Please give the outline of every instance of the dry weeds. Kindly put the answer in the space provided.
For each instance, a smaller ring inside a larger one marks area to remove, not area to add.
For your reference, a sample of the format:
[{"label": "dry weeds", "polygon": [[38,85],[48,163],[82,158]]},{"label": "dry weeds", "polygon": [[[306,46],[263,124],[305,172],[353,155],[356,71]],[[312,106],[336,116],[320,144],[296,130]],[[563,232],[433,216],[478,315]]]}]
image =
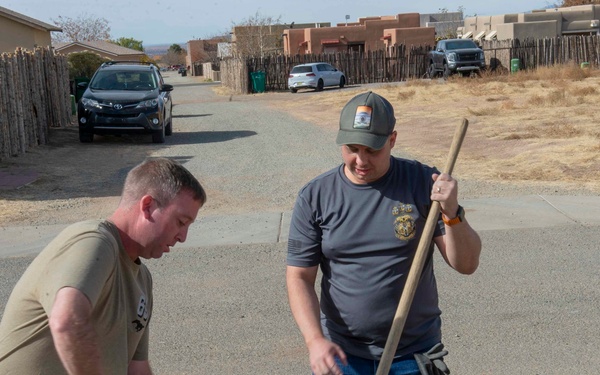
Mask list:
[{"label": "dry weeds", "polygon": [[[600,193],[600,132],[598,108],[596,103],[600,102],[600,72],[569,65],[538,69],[533,72],[519,72],[515,74],[495,76],[489,73],[477,78],[452,77],[448,80],[417,80],[408,82],[373,85],[371,90],[387,98],[395,108],[399,135],[396,147],[429,164],[443,167],[455,128],[463,118],[468,118],[470,125],[455,172],[463,178],[493,181],[501,180],[515,182],[560,182],[571,183]],[[277,109],[286,109],[293,115],[322,126],[337,127],[340,110],[350,98],[367,89],[350,87],[343,90],[326,90],[316,95],[296,95],[293,100],[277,100]]]}]

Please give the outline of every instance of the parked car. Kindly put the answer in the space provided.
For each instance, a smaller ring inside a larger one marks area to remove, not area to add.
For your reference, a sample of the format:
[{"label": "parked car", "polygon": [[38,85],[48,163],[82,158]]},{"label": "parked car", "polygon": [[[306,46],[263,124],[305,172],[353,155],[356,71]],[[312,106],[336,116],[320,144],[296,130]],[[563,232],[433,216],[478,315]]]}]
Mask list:
[{"label": "parked car", "polygon": [[92,77],[89,83],[83,82],[77,85],[86,89],[79,101],[77,110],[79,129],[79,137],[81,142],[92,142],[95,134],[147,133],[152,135],[153,143],[165,143],[165,136],[172,135],[172,102],[171,97],[172,85],[165,84],[158,68],[151,64],[131,62],[109,62],[101,65]]},{"label": "parked car", "polygon": [[288,77],[288,87],[292,93],[296,93],[298,89],[311,88],[321,91],[324,87],[335,86],[344,87],[346,83],[346,78],[343,73],[328,63],[317,62],[315,63],[310,63],[294,66]]},{"label": "parked car", "polygon": [[460,73],[464,75],[469,75],[472,73],[478,73],[486,67],[484,52],[473,40],[467,39],[448,39],[438,41],[436,48],[428,53],[429,63],[428,74],[432,79],[441,73],[445,79],[454,73]]}]

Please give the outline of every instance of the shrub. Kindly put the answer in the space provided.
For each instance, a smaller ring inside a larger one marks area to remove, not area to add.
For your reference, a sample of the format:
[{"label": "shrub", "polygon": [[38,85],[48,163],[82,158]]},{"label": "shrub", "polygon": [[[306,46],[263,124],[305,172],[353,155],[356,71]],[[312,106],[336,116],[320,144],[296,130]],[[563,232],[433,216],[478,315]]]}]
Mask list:
[{"label": "shrub", "polygon": [[101,64],[110,60],[102,57],[96,53],[90,52],[75,52],[67,55],[69,73],[69,77],[72,81],[76,77],[84,77],[91,78],[95,71],[99,68]]}]

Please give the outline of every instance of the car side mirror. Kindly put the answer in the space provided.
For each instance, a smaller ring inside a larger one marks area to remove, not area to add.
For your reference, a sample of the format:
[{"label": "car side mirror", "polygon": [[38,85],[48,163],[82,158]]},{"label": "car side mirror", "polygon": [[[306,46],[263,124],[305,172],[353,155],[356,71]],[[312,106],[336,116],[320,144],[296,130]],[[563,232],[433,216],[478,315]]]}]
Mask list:
[{"label": "car side mirror", "polygon": [[172,85],[168,84],[163,84],[160,91],[163,92],[168,92],[172,91],[174,87]]},{"label": "car side mirror", "polygon": [[80,88],[87,88],[87,87],[89,83],[87,82],[81,82],[77,84],[77,87]]}]

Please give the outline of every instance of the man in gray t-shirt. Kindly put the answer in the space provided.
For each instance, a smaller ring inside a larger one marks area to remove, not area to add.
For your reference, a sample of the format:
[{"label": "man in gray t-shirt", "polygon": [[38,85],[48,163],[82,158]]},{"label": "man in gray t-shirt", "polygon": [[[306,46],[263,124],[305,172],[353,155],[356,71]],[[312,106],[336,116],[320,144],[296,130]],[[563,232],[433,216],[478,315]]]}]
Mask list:
[{"label": "man in gray t-shirt", "polygon": [[[439,201],[442,213],[396,353],[390,374],[420,374],[412,354],[425,352],[441,341],[441,324],[436,283],[433,271],[433,243],[437,247],[448,264],[460,273],[472,274],[478,266],[481,243],[478,235],[465,220],[464,211],[458,204],[456,181],[450,176],[418,162],[391,157],[391,151],[397,138],[393,108],[386,99],[370,91],[352,98],[342,110],[337,141],[342,150],[344,164],[315,178],[300,190],[293,212],[288,243],[287,284],[291,309],[309,350],[311,368],[314,374],[374,374],[382,354],[432,200]],[[320,304],[314,288],[319,265],[322,272]]]}]

